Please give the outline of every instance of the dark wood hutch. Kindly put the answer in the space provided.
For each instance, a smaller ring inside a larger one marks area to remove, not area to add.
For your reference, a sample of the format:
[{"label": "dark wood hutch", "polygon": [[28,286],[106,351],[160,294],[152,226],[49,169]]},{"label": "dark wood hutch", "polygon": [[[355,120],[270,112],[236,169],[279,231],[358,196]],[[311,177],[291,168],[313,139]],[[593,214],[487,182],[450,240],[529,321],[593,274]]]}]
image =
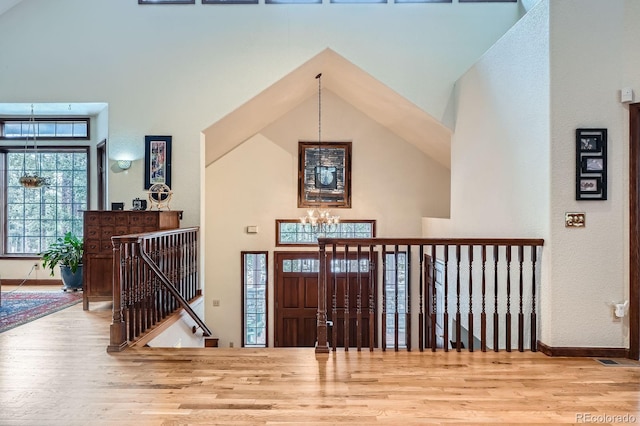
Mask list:
[{"label": "dark wood hutch", "polygon": [[89,310],[89,302],[111,300],[113,299],[113,249],[111,237],[116,236],[179,228],[182,211],[133,211],[113,211],[84,211],[84,246],[83,269],[83,310]]}]

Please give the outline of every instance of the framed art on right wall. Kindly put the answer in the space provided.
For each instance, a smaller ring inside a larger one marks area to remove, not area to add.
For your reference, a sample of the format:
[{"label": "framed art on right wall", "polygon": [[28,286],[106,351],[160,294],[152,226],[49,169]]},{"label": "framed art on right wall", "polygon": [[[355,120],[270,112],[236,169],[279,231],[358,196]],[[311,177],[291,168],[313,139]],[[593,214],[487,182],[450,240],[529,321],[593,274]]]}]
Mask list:
[{"label": "framed art on right wall", "polygon": [[590,129],[582,128],[576,130],[576,200],[607,200],[607,129]]}]

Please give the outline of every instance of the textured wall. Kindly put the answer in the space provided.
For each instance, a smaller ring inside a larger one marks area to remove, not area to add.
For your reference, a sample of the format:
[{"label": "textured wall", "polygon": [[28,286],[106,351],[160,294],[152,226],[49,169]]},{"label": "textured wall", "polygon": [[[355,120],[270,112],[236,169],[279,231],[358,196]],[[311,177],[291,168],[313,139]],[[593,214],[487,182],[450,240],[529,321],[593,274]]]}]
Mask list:
[{"label": "textured wall", "polygon": [[[551,282],[547,290],[549,327],[545,327],[543,339],[550,346],[593,346],[620,347],[625,345],[627,330],[624,323],[614,319],[606,302],[623,299],[628,285],[627,269],[628,190],[627,173],[628,132],[624,130],[629,111],[619,102],[619,90],[623,85],[632,85],[631,81],[623,81],[624,64],[628,59],[638,56],[638,49],[624,46],[624,33],[625,7],[634,3],[621,0],[566,0],[559,2],[550,1],[551,118],[551,258],[549,263]],[[575,201],[574,179],[575,167],[575,129],[585,127],[608,128],[608,201]],[[564,212],[586,212],[586,228],[577,230],[564,227]],[[637,88],[640,84],[637,71],[634,80]]]},{"label": "textured wall", "polygon": [[[539,4],[526,15],[473,66],[456,84],[456,119],[452,144],[451,191],[451,219],[424,219],[425,235],[429,237],[540,238],[549,239],[549,190],[550,182],[548,20],[548,10],[545,4]],[[550,282],[548,265],[550,252],[548,245],[543,249],[542,270],[542,289]],[[545,313],[548,305],[544,303],[545,292],[538,299],[543,327],[548,319]],[[481,268],[478,262],[474,268],[476,282],[481,282]],[[499,312],[504,315],[506,297],[501,295]],[[480,299],[476,294],[474,311],[479,312]],[[464,300],[462,312],[466,315],[468,302]],[[504,269],[504,254],[502,254],[500,267]],[[466,284],[463,283],[462,294],[467,294]],[[479,336],[479,320],[474,333]],[[450,299],[450,312],[455,310]],[[526,301],[525,309],[529,309],[530,301]],[[503,280],[500,292],[505,292]],[[528,333],[528,322],[525,327]]]}]

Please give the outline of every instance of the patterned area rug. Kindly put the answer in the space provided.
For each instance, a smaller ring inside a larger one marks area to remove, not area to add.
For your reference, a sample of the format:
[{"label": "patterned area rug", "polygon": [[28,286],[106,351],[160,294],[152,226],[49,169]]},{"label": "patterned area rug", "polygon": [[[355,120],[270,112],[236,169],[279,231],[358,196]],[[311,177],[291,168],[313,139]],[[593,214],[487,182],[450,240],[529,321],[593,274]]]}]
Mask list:
[{"label": "patterned area rug", "polygon": [[82,292],[65,293],[63,292],[2,292],[0,300],[0,333],[68,307],[78,303],[82,300]]}]

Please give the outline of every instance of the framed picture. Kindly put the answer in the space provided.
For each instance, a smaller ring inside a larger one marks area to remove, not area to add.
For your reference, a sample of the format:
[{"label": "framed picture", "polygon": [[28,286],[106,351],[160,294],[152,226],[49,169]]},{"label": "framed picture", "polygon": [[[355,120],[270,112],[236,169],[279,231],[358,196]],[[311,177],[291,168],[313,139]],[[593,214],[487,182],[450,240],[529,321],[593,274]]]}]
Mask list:
[{"label": "framed picture", "polygon": [[576,200],[607,200],[607,129],[599,129],[576,129]]},{"label": "framed picture", "polygon": [[600,191],[600,187],[601,187],[599,178],[584,178],[580,180],[580,191],[594,193]]},{"label": "framed picture", "polygon": [[604,157],[588,157],[586,156],[582,158],[582,173],[586,173],[601,172],[604,168]]},{"label": "framed picture", "polygon": [[298,183],[298,207],[315,207],[319,206],[341,208],[351,208],[351,142],[299,142]]},{"label": "framed picture", "polygon": [[171,148],[172,136],[145,136],[145,189],[149,189],[153,184],[164,184],[171,188]]},{"label": "framed picture", "polygon": [[195,4],[195,0],[138,0],[138,4]]}]

